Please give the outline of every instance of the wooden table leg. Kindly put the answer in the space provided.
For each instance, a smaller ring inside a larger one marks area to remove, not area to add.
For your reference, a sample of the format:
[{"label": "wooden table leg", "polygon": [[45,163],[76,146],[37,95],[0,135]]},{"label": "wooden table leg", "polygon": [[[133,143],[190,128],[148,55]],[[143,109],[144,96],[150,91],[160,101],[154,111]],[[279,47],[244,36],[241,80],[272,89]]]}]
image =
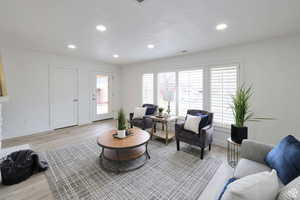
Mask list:
[{"label": "wooden table leg", "polygon": [[156,123],[157,122],[153,121],[151,132],[150,140],[151,138],[151,141],[154,134]]},{"label": "wooden table leg", "polygon": [[168,145],[168,138],[169,140],[168,135],[169,131],[168,130],[168,123],[166,121],[165,125],[166,137],[166,145]]}]

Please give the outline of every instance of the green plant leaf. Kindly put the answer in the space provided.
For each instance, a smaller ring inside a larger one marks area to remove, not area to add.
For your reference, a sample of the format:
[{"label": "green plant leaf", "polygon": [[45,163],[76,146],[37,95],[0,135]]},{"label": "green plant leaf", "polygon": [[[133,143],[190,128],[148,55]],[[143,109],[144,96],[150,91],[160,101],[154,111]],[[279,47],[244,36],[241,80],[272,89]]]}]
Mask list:
[{"label": "green plant leaf", "polygon": [[232,105],[230,105],[230,106],[232,110],[235,121],[235,126],[239,127],[243,127],[246,121],[251,121],[269,120],[273,120],[273,118],[254,117],[254,113],[250,111],[250,105],[249,101],[253,94],[253,91],[252,86],[248,87],[246,87],[244,83],[242,86],[237,89],[236,94],[231,96],[232,100]]}]

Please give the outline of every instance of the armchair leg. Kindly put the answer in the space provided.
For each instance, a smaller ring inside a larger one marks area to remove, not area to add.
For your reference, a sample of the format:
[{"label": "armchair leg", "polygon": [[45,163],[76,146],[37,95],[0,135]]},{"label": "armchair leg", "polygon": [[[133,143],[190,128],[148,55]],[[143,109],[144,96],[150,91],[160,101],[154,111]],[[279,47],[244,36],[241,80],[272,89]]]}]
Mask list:
[{"label": "armchair leg", "polygon": [[180,151],[180,141],[178,140],[176,140],[177,146],[177,151]]},{"label": "armchair leg", "polygon": [[201,148],[201,157],[200,155],[201,160],[203,160],[204,154],[204,148]]},{"label": "armchair leg", "polygon": [[209,151],[211,151],[211,144],[209,144]]}]

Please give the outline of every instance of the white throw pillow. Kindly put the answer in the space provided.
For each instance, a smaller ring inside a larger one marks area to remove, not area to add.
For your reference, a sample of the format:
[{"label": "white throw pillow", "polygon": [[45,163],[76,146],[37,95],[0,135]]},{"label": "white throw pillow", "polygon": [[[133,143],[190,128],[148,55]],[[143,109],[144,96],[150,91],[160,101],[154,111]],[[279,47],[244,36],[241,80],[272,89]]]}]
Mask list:
[{"label": "white throw pillow", "polygon": [[300,198],[300,176],[299,176],[291,182],[282,188],[281,189],[278,197],[277,200],[299,200]]},{"label": "white throw pillow", "polygon": [[146,109],[148,108],[145,107],[136,107],[134,111],[134,118],[143,118],[144,117],[146,113]]},{"label": "white throw pillow", "polygon": [[228,187],[225,192],[222,198],[222,200],[275,200],[277,196],[279,189],[279,185],[276,171],[272,170],[271,172],[262,172],[255,174],[243,177],[228,185]]},{"label": "white throw pillow", "polygon": [[201,121],[201,117],[199,116],[195,116],[187,114],[187,117],[184,125],[184,129],[191,131],[197,134],[199,133],[199,124]]}]

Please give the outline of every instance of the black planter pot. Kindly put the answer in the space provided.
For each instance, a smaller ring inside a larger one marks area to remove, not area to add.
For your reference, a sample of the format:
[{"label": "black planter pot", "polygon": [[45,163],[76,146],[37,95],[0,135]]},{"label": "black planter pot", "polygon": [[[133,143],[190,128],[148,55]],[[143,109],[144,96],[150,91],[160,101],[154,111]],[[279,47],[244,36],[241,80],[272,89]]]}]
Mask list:
[{"label": "black planter pot", "polygon": [[243,139],[247,139],[248,137],[248,127],[236,127],[235,125],[231,125],[231,137],[232,141],[237,142],[235,143],[241,144],[243,140]]}]

